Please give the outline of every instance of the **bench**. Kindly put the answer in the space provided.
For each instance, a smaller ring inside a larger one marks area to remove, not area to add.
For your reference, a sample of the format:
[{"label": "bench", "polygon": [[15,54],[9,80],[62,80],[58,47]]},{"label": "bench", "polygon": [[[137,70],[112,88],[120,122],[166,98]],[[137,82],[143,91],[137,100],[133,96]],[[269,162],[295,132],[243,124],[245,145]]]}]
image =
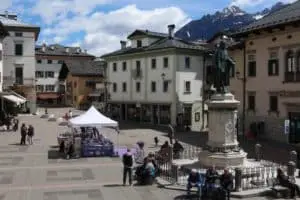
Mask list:
[{"label": "bench", "polygon": [[268,186],[271,186],[270,190],[274,192],[272,193],[274,193],[276,198],[284,197],[288,197],[289,193],[289,189],[286,187],[281,186],[278,181],[277,178],[271,178],[267,179],[267,182]]}]

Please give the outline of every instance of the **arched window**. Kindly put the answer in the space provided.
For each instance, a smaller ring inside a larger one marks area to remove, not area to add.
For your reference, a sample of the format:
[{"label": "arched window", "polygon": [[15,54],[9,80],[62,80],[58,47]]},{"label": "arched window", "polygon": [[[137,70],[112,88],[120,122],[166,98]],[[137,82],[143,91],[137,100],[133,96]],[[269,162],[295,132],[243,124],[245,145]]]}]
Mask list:
[{"label": "arched window", "polygon": [[286,53],[286,71],[289,72],[294,72],[295,70],[295,59],[294,52],[290,50]]}]

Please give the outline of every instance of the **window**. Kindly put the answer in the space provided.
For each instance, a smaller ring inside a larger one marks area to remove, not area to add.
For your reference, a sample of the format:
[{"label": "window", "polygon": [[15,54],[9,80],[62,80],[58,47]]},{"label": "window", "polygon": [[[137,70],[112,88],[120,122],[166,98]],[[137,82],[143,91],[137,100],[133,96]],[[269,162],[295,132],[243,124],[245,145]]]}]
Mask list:
[{"label": "window", "polygon": [[2,50],[0,50],[0,62],[2,59]]},{"label": "window", "polygon": [[185,68],[190,68],[190,57],[185,57]]},{"label": "window", "polygon": [[294,67],[295,69],[295,60],[293,51],[289,50],[286,55],[286,72],[293,72],[295,71]]},{"label": "window", "polygon": [[136,76],[139,77],[141,76],[141,62],[140,61],[136,61]]},{"label": "window", "polygon": [[164,58],[163,59],[163,64],[164,68],[167,68],[169,64],[168,62],[168,58],[166,57]]},{"label": "window", "polygon": [[23,54],[23,44],[15,44],[15,55],[18,56],[22,56]]},{"label": "window", "polygon": [[277,113],[278,109],[278,97],[276,96],[270,96],[269,99],[269,104],[270,108],[269,106],[269,111],[276,111]]},{"label": "window", "polygon": [[95,88],[96,86],[96,82],[92,80],[89,80],[85,81],[85,86],[91,88]]},{"label": "window", "polygon": [[117,63],[113,63],[113,71],[116,72],[117,70]]},{"label": "window", "polygon": [[63,64],[64,61],[62,60],[58,60],[58,64]]},{"label": "window", "polygon": [[141,87],[140,83],[141,82],[136,82],[136,92],[140,92],[140,85]]},{"label": "window", "polygon": [[299,72],[300,72],[300,49],[297,53],[297,64],[296,71]]},{"label": "window", "polygon": [[128,63],[124,62],[123,61],[122,66],[123,71],[126,71],[127,69],[127,64]]},{"label": "window", "polygon": [[73,83],[74,88],[78,87],[77,86],[77,82],[75,80]]},{"label": "window", "polygon": [[152,69],[156,69],[156,59],[151,59],[151,67]]},{"label": "window", "polygon": [[36,85],[36,92],[43,92],[44,90],[44,85]]},{"label": "window", "polygon": [[168,92],[169,81],[168,83],[168,81],[163,81],[163,92]]},{"label": "window", "polygon": [[42,60],[38,59],[37,62],[39,64],[43,63],[42,62]]},{"label": "window", "polygon": [[44,72],[42,71],[36,71],[35,73],[35,77],[38,78],[43,78],[44,76]]},{"label": "window", "polygon": [[52,60],[47,60],[48,65],[49,64],[52,64]]},{"label": "window", "polygon": [[74,98],[74,101],[77,101],[77,96],[72,97]]},{"label": "window", "polygon": [[270,57],[268,63],[268,75],[271,76],[275,76],[279,75],[279,70],[278,57],[278,53],[276,52],[270,52]]},{"label": "window", "polygon": [[117,92],[117,83],[113,83],[113,92]]},{"label": "window", "polygon": [[156,92],[156,82],[152,81],[151,84],[151,90],[152,92]]},{"label": "window", "polygon": [[54,78],[54,72],[52,71],[46,71],[45,74],[45,78]]},{"label": "window", "polygon": [[125,82],[123,82],[122,87],[123,92],[126,92],[127,90],[127,83]]},{"label": "window", "polygon": [[137,40],[137,46],[138,48],[142,47],[142,41],[141,40]]},{"label": "window", "polygon": [[21,32],[15,32],[15,37],[23,37],[23,33]]},{"label": "window", "polygon": [[191,91],[191,82],[189,81],[185,81],[184,89],[184,93],[190,93]]},{"label": "window", "polygon": [[249,61],[248,64],[248,76],[253,77],[257,76],[256,75],[256,61]]},{"label": "window", "polygon": [[255,111],[255,106],[256,108],[255,101],[255,95],[253,94],[249,94],[248,97],[248,110],[253,111]]},{"label": "window", "polygon": [[51,92],[53,92],[55,88],[55,86],[53,85],[46,85],[46,91]]}]

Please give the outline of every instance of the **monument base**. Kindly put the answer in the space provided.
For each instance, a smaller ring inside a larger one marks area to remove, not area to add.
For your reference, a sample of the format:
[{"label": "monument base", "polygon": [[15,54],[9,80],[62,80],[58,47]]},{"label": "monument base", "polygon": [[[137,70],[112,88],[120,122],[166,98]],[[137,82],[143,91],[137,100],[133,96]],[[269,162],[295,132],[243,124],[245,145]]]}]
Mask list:
[{"label": "monument base", "polygon": [[201,164],[201,165],[206,166],[204,167],[214,166],[217,168],[236,167],[240,167],[244,166],[247,158],[247,153],[241,150],[237,152],[233,151],[229,152],[217,152],[203,151],[199,153],[199,160]]}]

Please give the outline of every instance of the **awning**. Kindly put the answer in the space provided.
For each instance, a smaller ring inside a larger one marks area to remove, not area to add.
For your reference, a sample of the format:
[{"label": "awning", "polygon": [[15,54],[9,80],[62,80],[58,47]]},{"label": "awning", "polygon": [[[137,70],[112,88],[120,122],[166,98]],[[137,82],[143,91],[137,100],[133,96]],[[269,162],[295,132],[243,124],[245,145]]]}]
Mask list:
[{"label": "awning", "polygon": [[40,99],[44,99],[42,100],[49,99],[57,99],[59,96],[59,94],[55,93],[39,93],[41,94],[37,94],[37,98]]},{"label": "awning", "polygon": [[3,95],[2,97],[7,100],[15,103],[18,105],[23,104],[27,101],[25,100],[27,99],[23,98],[13,95]]}]

